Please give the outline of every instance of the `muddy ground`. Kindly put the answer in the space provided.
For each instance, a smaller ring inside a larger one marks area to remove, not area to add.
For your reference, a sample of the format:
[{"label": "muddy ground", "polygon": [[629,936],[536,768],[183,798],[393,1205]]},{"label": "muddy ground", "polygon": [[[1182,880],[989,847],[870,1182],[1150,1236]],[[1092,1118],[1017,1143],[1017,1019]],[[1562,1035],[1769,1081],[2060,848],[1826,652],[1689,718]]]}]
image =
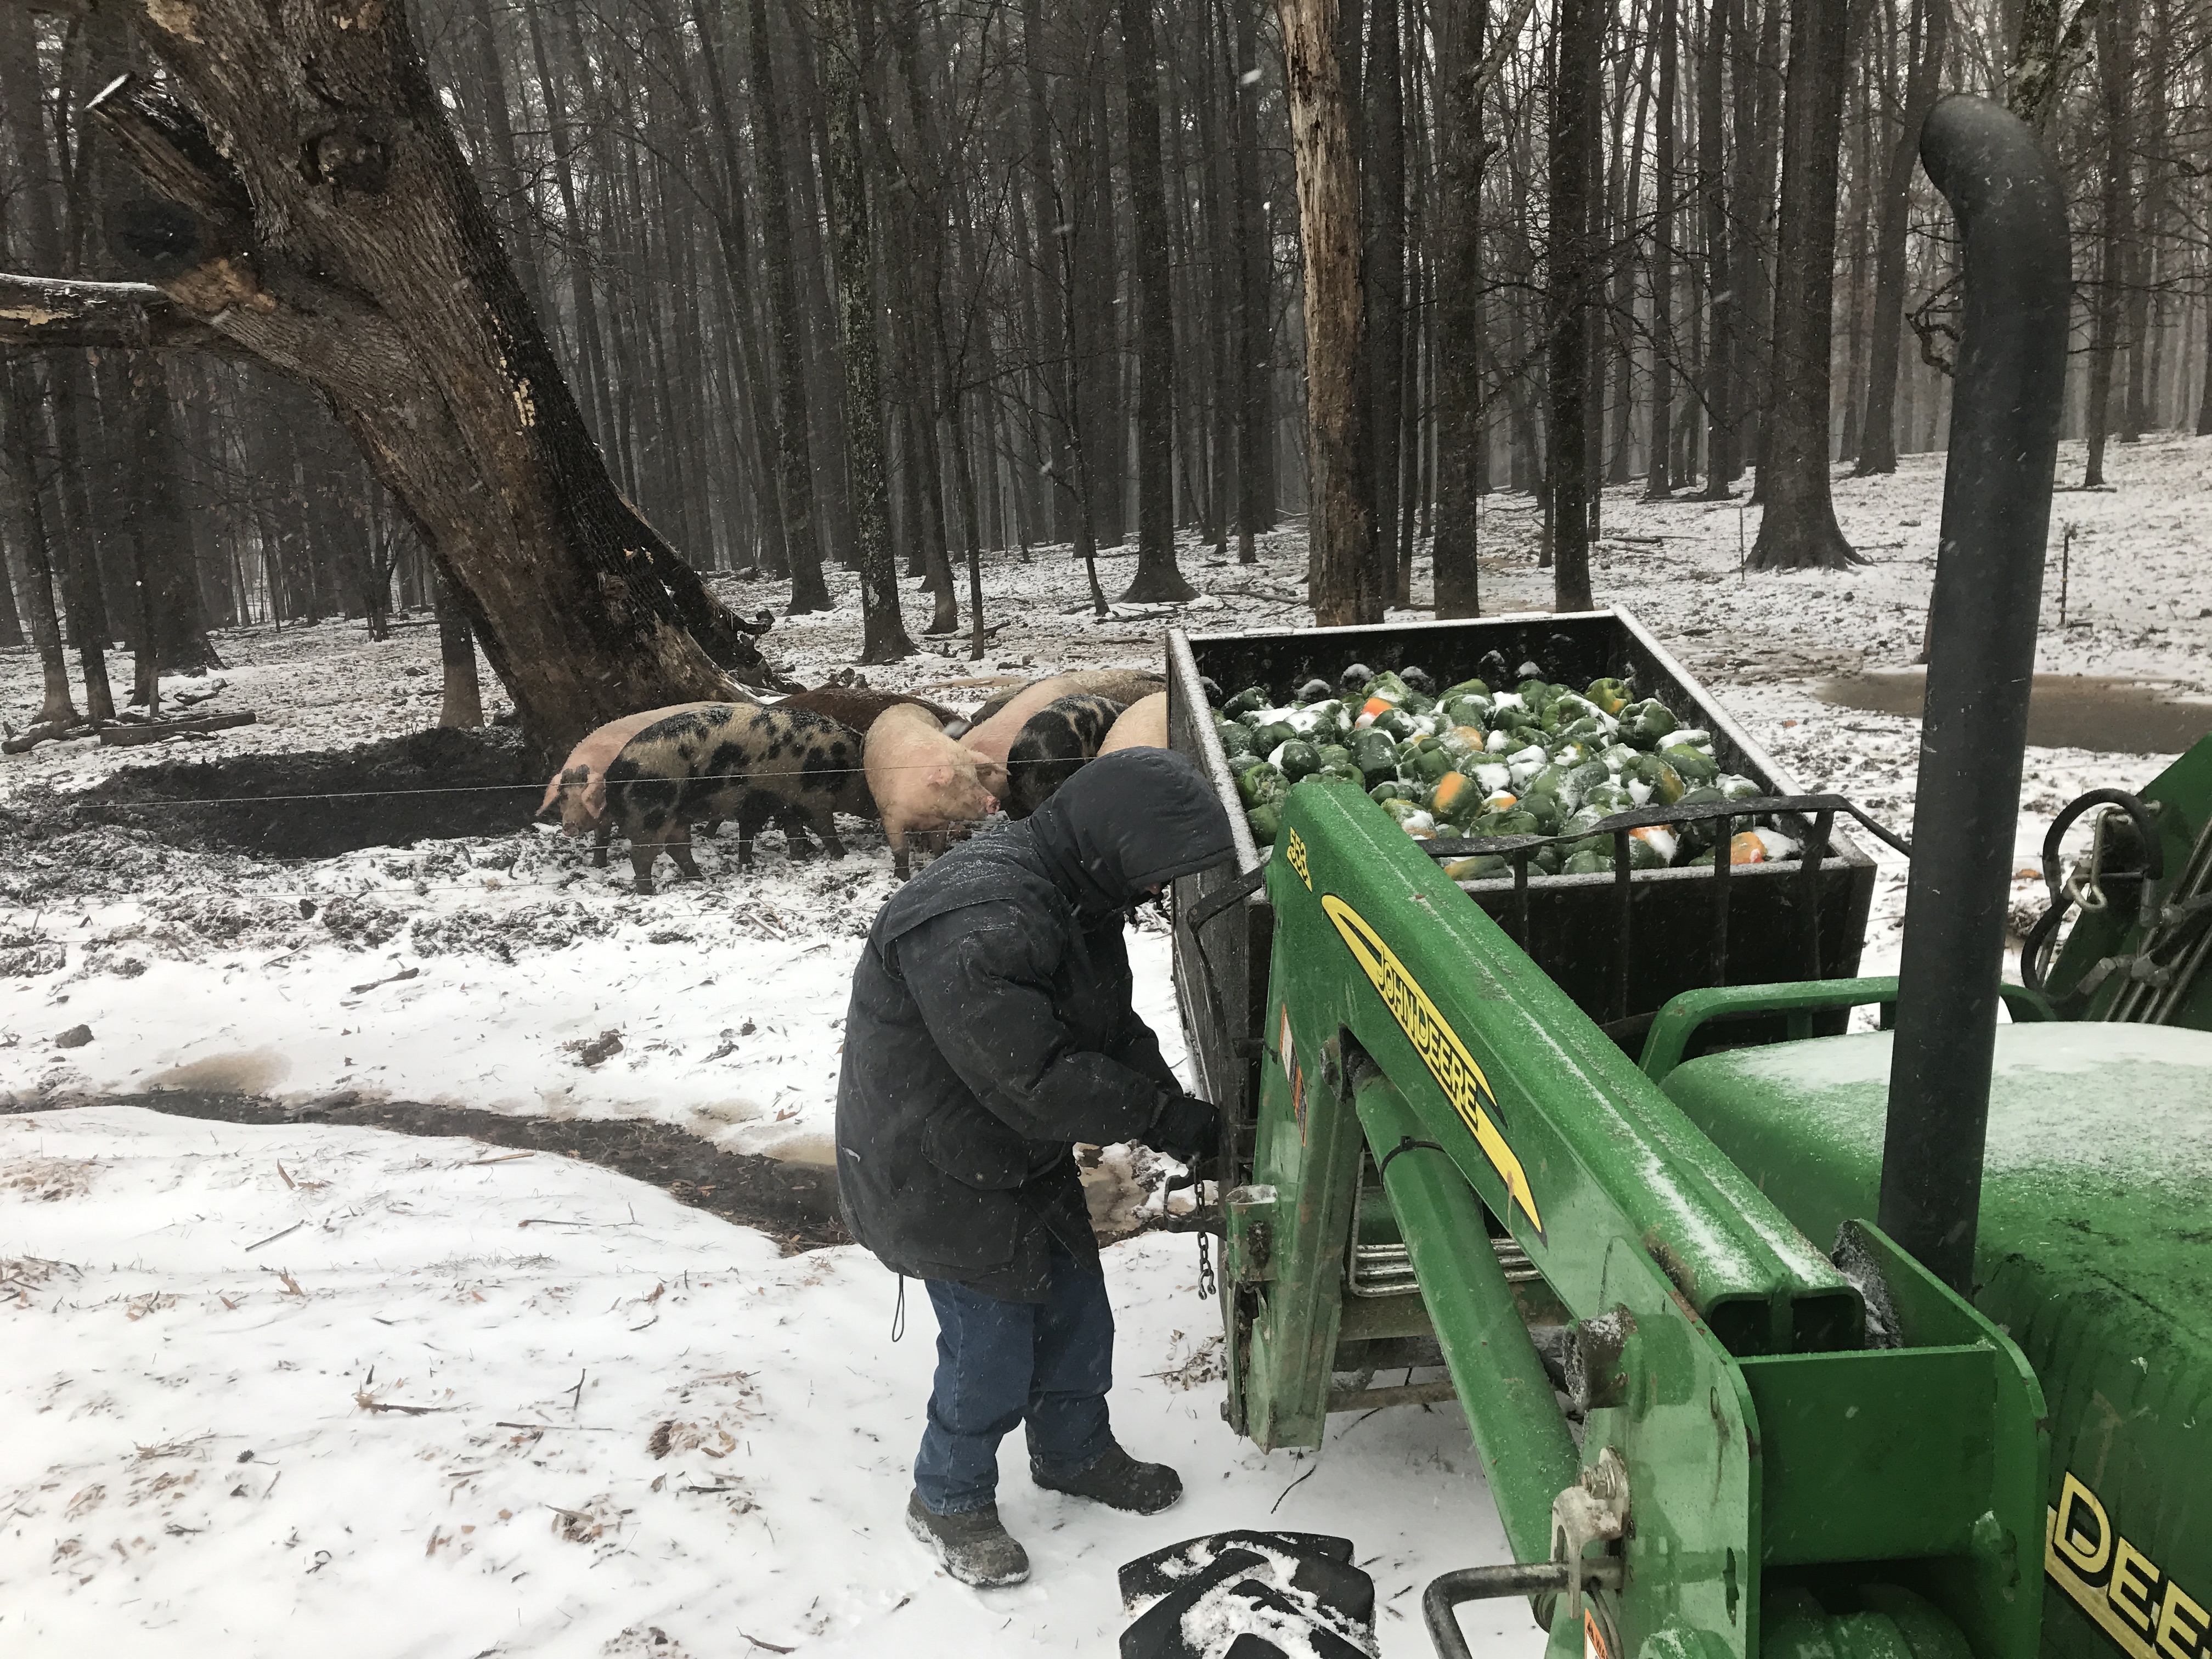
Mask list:
[{"label": "muddy ground", "polygon": [[[159,1091],[103,1097],[77,1103],[133,1106],[179,1116],[254,1125],[308,1123],[372,1127],[424,1137],[469,1136],[491,1146],[581,1159],[659,1188],[683,1203],[769,1235],[788,1253],[852,1242],[838,1215],[834,1172],[824,1167],[722,1150],[674,1126],[635,1120],[566,1120],[511,1115],[465,1108],[368,1098],[351,1091],[289,1103],[256,1095],[186,1091]],[[0,1116],[71,1107],[9,1106],[0,1103]]]}]

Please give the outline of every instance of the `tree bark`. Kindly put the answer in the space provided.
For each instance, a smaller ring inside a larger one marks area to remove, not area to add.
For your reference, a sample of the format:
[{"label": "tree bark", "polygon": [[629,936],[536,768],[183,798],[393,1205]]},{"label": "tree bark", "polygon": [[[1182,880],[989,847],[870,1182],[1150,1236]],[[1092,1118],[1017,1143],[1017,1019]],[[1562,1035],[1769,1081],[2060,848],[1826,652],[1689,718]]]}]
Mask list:
[{"label": "tree bark", "polygon": [[823,57],[823,90],[827,116],[827,204],[836,264],[838,316],[854,531],[863,609],[862,664],[890,663],[913,654],[915,647],[903,626],[895,557],[890,545],[880,399],[876,319],[881,310],[875,287],[875,263],[864,167],[860,85],[861,69],[872,58],[872,30],[863,35],[861,7],[854,0],[833,0],[832,34]]},{"label": "tree bark", "polygon": [[1234,202],[1236,462],[1238,562],[1256,563],[1256,535],[1273,526],[1269,457],[1273,437],[1268,386],[1272,331],[1268,301],[1271,257],[1262,222],[1257,113],[1260,102],[1256,15],[1260,0],[1228,0],[1234,15],[1235,64],[1232,166]]},{"label": "tree bark", "polygon": [[1898,461],[1895,410],[1902,342],[1911,190],[1921,129],[1937,96],[1948,27],[1949,0],[1913,0],[1907,32],[1899,49],[1909,55],[1901,127],[1888,159],[1876,229],[1875,290],[1870,333],[1867,394],[1856,471],[1860,476],[1895,471]]},{"label": "tree bark", "polygon": [[2134,43],[2136,9],[2132,0],[2118,0],[2099,12],[2095,23],[2106,140],[2102,169],[2099,274],[2083,418],[2087,452],[2083,485],[2094,489],[2105,485],[2104,459],[2110,428],[2111,397],[2119,337],[2131,215],[2130,108],[2132,74],[2128,55]]},{"label": "tree bark", "polygon": [[206,637],[198,580],[195,528],[182,495],[174,409],[165,368],[160,357],[141,353],[129,366],[133,391],[125,411],[135,420],[130,437],[137,498],[128,525],[140,627],[135,641],[137,660],[132,702],[151,707],[156,680],[162,671],[197,673],[222,665]]},{"label": "tree bark", "polygon": [[1647,497],[1663,501],[1672,495],[1673,312],[1676,129],[1678,23],[1676,0],[1657,0],[1659,69],[1656,99],[1654,179],[1656,207],[1652,237],[1651,279],[1651,329],[1654,358]]},{"label": "tree bark", "polygon": [[1352,105],[1337,51],[1339,0],[1278,0],[1300,211],[1300,242],[1304,276],[1311,598],[1319,626],[1365,625],[1382,621],[1383,599],[1370,556],[1368,410],[1358,386],[1364,327],[1362,289],[1362,228],[1358,170],[1352,131]]},{"label": "tree bark", "polygon": [[754,118],[757,133],[757,173],[763,202],[763,252],[768,269],[771,343],[775,367],[779,491],[783,505],[792,580],[791,611],[795,614],[828,611],[832,604],[824,580],[813,511],[814,485],[802,351],[803,330],[793,268],[793,234],[788,189],[783,117],[775,90],[765,0],[750,0],[750,27]]},{"label": "tree bark", "polygon": [[2008,75],[2006,102],[2009,110],[2041,133],[2062,100],[2067,83],[2087,57],[2091,29],[2102,5],[2108,8],[2112,0],[2075,0],[2069,15],[2065,0],[2025,0],[2021,8],[2017,49]]},{"label": "tree bark", "polygon": [[442,678],[441,727],[476,728],[484,724],[472,626],[450,582],[441,575],[435,583],[434,602],[438,631]]},{"label": "tree bark", "polygon": [[41,667],[42,697],[33,724],[69,726],[82,720],[72,701],[67,662],[54,600],[48,538],[37,477],[37,447],[30,414],[27,366],[0,358],[0,538],[7,548],[15,596]]},{"label": "tree bark", "polygon": [[1726,144],[1723,134],[1723,65],[1734,32],[1733,0],[1710,0],[1698,85],[1698,161],[1711,337],[1705,374],[1706,500],[1725,500],[1739,471],[1736,424],[1738,301],[1735,288]]},{"label": "tree bark", "polygon": [[[782,477],[777,464],[778,428],[771,379],[757,340],[752,277],[755,256],[750,239],[746,186],[739,146],[738,126],[729,100],[719,58],[718,35],[709,27],[711,15],[702,0],[692,0],[692,20],[701,40],[701,55],[713,125],[720,154],[720,201],[714,216],[725,276],[726,321],[737,340],[746,399],[757,443],[755,466],[763,545],[761,561],[779,574],[794,571],[793,504],[783,501]],[[811,480],[795,507],[810,528]]]},{"label": "tree bark", "polygon": [[1597,491],[1591,431],[1592,301],[1603,276],[1593,243],[1593,182],[1601,112],[1600,64],[1607,9],[1598,0],[1561,0],[1555,32],[1556,54],[1548,141],[1548,267],[1546,288],[1550,417],[1547,454],[1556,611],[1586,611],[1594,605],[1589,564],[1591,502]]},{"label": "tree bark", "polygon": [[1370,0],[1366,33],[1367,52],[1362,78],[1363,100],[1361,203],[1365,231],[1363,260],[1365,298],[1366,393],[1370,403],[1369,428],[1372,445],[1370,539],[1373,580],[1395,603],[1404,604],[1410,596],[1400,590],[1396,538],[1400,510],[1407,250],[1406,141],[1398,0]]},{"label": "tree bark", "polygon": [[143,174],[176,206],[165,252],[149,272],[173,303],[241,349],[322,392],[434,551],[536,742],[554,748],[635,707],[727,695],[716,658],[760,684],[777,679],[735,620],[611,484],[462,160],[399,3],[361,15],[294,10],[276,22],[250,0],[204,0],[187,10],[158,9],[141,23],[147,44],[195,108],[133,86],[104,98],[99,110]]},{"label": "tree bark", "polygon": [[2151,407],[2155,360],[2152,309],[2157,252],[2163,228],[2168,132],[2168,75],[2173,37],[2167,8],[2154,5],[2153,30],[2130,51],[2142,63],[2149,84],[2142,106],[2142,130],[2148,138],[2141,205],[2132,212],[2126,264],[2128,280],[2123,331],[2130,359],[2120,422],[2122,442],[2136,443],[2154,418]]},{"label": "tree bark", "polygon": [[1127,145],[1131,212],[1130,267],[1134,313],[1138,564],[1123,599],[1129,602],[1178,601],[1194,597],[1196,592],[1182,575],[1176,559],[1174,495],[1174,388],[1176,365],[1167,213],[1163,172],[1152,0],[1119,0],[1127,121]]},{"label": "tree bark", "polygon": [[1482,455],[1487,441],[1482,376],[1485,324],[1480,204],[1486,155],[1480,119],[1488,84],[1500,70],[1528,10],[1527,0],[1513,7],[1486,62],[1480,58],[1487,16],[1487,0],[1450,0],[1439,11],[1436,103],[1439,149],[1433,380],[1437,450],[1436,513],[1432,557],[1435,607],[1438,620],[1480,616],[1479,501],[1487,485]]},{"label": "tree bark", "polygon": [[[1774,245],[1768,228],[1774,217],[1781,78],[1781,27],[1784,0],[1740,0],[1742,21],[1736,118],[1742,181],[1735,195],[1740,240],[1733,270],[1742,296],[1738,361],[1739,461],[1763,466],[1765,424],[1771,395],[1774,317]],[[1753,480],[1753,500],[1763,501],[1763,474]],[[1750,31],[1754,17],[1759,23],[1755,40]]]},{"label": "tree bark", "polygon": [[1832,313],[1839,157],[1850,34],[1850,7],[1826,4],[1793,8],[1785,99],[1781,210],[1778,222],[1771,395],[1759,483],[1765,509],[1748,563],[1761,568],[1841,568],[1863,562],[1846,542],[1834,517],[1830,471]]}]

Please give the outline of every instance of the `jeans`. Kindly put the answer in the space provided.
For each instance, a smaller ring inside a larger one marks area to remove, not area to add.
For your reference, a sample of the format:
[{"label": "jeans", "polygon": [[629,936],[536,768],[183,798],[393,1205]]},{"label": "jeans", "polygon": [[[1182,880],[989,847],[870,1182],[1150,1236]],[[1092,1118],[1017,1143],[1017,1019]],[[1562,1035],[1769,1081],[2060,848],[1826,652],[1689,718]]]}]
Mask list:
[{"label": "jeans", "polygon": [[1097,1264],[1082,1262],[1054,1239],[1048,1300],[1041,1304],[1000,1300],[950,1281],[925,1280],[939,1322],[938,1360],[924,1434],[915,1467],[915,1488],[924,1506],[939,1516],[975,1511],[994,1504],[1000,1442],[1024,1420],[1032,1465],[1054,1475],[1072,1474],[1090,1465],[1114,1444],[1105,1396],[1110,1388],[1114,1324],[1102,1273]]}]

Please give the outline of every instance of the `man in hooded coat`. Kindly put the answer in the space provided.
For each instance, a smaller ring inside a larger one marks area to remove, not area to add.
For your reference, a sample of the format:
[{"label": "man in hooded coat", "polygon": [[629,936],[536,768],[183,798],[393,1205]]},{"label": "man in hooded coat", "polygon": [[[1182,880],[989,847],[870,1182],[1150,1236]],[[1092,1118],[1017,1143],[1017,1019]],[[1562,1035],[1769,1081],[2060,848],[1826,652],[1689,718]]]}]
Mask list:
[{"label": "man in hooded coat", "polygon": [[1175,1503],[1182,1488],[1175,1470],[1136,1461],[1115,1441],[1108,1416],[1114,1324],[1072,1143],[1144,1142],[1188,1163],[1212,1154],[1218,1139],[1218,1109],[1186,1095],[1133,1005],[1122,928],[1130,911],[1174,879],[1228,860],[1234,850],[1226,812],[1195,765],[1168,750],[1134,747],[1091,761],[1027,817],[962,843],[902,888],[879,914],[856,969],[846,1028],[836,1126],[842,1207],[853,1236],[896,1273],[924,1280],[939,1320],[938,1364],[906,1522],[962,1582],[985,1586],[1019,1583],[1029,1575],[1025,1551],[1001,1527],[994,1504],[1000,1440],[1025,1421],[1032,1478],[1038,1486],[1148,1515]]}]

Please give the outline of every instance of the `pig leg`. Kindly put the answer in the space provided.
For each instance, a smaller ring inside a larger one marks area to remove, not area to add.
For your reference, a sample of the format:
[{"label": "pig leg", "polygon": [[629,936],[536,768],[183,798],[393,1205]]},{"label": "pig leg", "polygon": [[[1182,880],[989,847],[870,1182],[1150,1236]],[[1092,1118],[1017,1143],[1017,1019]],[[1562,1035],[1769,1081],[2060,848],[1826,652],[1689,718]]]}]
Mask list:
[{"label": "pig leg", "polygon": [[758,830],[769,823],[769,816],[759,803],[749,799],[739,804],[737,818],[738,838],[738,866],[741,870],[750,870],[753,866],[753,839]]},{"label": "pig leg", "polygon": [[650,896],[655,891],[652,871],[658,858],[659,849],[658,838],[649,833],[632,836],[629,844],[629,855],[635,875],[635,891],[641,896]]},{"label": "pig leg", "polygon": [[703,876],[694,859],[691,848],[690,826],[680,822],[671,826],[666,848],[684,879],[702,881]]},{"label": "pig leg", "polygon": [[609,848],[612,834],[611,825],[603,825],[595,831],[594,841],[593,867],[599,869],[606,869],[609,860]]},{"label": "pig leg", "polygon": [[902,825],[887,825],[887,841],[892,851],[895,878],[902,882],[907,880],[910,874],[910,864],[905,830]]},{"label": "pig leg", "polygon": [[775,823],[783,830],[787,838],[787,858],[793,862],[811,860],[815,849],[806,838],[806,831],[815,827],[811,814],[802,805],[784,807],[776,813]]}]

